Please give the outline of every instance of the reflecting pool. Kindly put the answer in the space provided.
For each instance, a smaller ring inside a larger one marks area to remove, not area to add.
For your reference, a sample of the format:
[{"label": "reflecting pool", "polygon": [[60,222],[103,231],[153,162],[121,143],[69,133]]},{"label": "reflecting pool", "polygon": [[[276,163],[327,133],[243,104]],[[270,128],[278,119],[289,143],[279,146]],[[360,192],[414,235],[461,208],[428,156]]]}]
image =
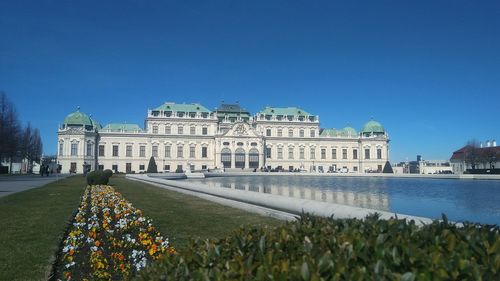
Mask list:
[{"label": "reflecting pool", "polygon": [[442,213],[446,214],[449,219],[457,222],[466,221],[494,224],[500,224],[500,180],[472,180],[438,179],[392,178],[340,177],[294,176],[239,176],[237,177],[219,177],[200,179],[190,179],[186,181],[201,183],[209,186],[229,188],[307,199],[348,205],[387,211],[404,214],[427,217],[435,219],[441,218]]}]

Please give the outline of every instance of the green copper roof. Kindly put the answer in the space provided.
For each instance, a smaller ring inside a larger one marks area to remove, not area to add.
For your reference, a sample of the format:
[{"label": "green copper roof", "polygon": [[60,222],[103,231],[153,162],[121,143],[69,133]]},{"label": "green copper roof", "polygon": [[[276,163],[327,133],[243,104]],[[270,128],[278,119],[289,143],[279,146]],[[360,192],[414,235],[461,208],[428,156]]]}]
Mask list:
[{"label": "green copper roof", "polygon": [[320,136],[325,137],[336,137],[338,135],[338,131],[336,129],[332,128],[333,129],[323,129],[321,133],[320,132]]},{"label": "green copper roof", "polygon": [[333,128],[331,129],[323,129],[321,133],[320,132],[320,136],[325,137],[357,137],[357,134],[354,128],[350,127],[345,127],[345,128],[338,130]]},{"label": "green copper roof", "polygon": [[96,128],[100,130],[101,128],[102,130],[102,125],[97,121],[91,117],[88,118],[90,118],[92,123]]},{"label": "green copper roof", "polygon": [[384,127],[378,122],[373,120],[368,121],[363,127],[361,131],[361,133],[385,133]]},{"label": "green copper roof", "polygon": [[181,104],[177,104],[169,102],[168,102],[154,109],[156,111],[160,111],[160,110],[164,111],[183,112],[197,112],[210,113],[210,112],[207,108],[202,105],[198,103],[185,104],[185,103]]},{"label": "green copper roof", "polygon": [[258,113],[258,115],[264,114],[262,115],[274,115],[293,116],[311,116],[311,114],[299,108],[295,107],[286,107],[282,108],[276,107],[267,107]]},{"label": "green copper roof", "polygon": [[64,120],[64,124],[67,125],[77,125],[81,126],[83,125],[88,126],[92,126],[93,124],[91,118],[84,113],[80,111],[78,107],[77,111],[73,112],[66,116]]},{"label": "green copper roof", "polygon": [[344,128],[343,127],[343,131],[346,135],[355,136],[357,135],[357,133],[355,129],[349,126],[348,126]]},{"label": "green copper roof", "polygon": [[115,132],[139,132],[143,130],[137,124],[117,123],[111,123],[107,125],[101,130],[105,130]]}]

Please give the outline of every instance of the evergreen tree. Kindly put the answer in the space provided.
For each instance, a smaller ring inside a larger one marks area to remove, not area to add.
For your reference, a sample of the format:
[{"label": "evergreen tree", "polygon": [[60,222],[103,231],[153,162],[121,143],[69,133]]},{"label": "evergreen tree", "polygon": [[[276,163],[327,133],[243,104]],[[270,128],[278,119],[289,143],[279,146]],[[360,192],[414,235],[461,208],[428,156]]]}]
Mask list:
[{"label": "evergreen tree", "polygon": [[157,166],[154,158],[153,155],[150,159],[147,170],[147,173],[156,173],[158,172],[157,170]]},{"label": "evergreen tree", "polygon": [[386,161],[385,165],[383,169],[383,173],[391,173],[392,175],[393,171],[392,167],[389,161]]}]

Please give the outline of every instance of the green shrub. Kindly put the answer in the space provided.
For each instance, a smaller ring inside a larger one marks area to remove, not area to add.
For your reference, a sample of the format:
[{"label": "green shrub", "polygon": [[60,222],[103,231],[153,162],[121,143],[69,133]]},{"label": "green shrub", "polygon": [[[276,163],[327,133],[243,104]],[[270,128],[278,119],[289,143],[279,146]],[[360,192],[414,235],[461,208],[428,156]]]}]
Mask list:
[{"label": "green shrub", "polygon": [[144,280],[408,280],[500,280],[500,242],[499,227],[464,223],[464,227],[458,227],[445,221],[433,223],[422,227],[417,226],[413,221],[397,220],[379,220],[377,215],[368,216],[365,220],[322,218],[304,215],[298,221],[286,224],[277,228],[242,228],[231,236],[218,241],[192,241],[188,249],[177,255],[171,256],[141,273],[139,279]]},{"label": "green shrub", "polygon": [[93,185],[108,184],[109,180],[109,179],[112,175],[113,174],[111,170],[106,170],[102,171],[98,170],[99,171],[93,171],[87,174],[87,184],[89,185]]},{"label": "green shrub", "polygon": [[156,173],[158,172],[157,170],[157,166],[154,158],[153,155],[150,159],[147,170],[147,173]]},{"label": "green shrub", "polygon": [[391,173],[392,175],[393,171],[392,167],[389,161],[386,161],[386,162],[383,169],[383,173]]},{"label": "green shrub", "polygon": [[113,175],[113,171],[109,169],[107,169],[102,172],[109,178]]}]

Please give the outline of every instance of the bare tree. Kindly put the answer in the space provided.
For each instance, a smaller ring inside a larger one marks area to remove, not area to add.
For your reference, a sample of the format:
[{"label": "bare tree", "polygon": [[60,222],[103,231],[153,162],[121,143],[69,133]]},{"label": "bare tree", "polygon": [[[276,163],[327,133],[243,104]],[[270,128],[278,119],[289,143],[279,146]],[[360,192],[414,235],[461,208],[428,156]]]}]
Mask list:
[{"label": "bare tree", "polygon": [[9,170],[12,174],[12,163],[15,158],[28,159],[28,170],[31,171],[33,162],[39,162],[42,154],[42,143],[39,130],[36,127],[34,130],[29,122],[24,129],[20,124],[15,107],[4,92],[0,92],[0,162],[7,161],[9,162]]},{"label": "bare tree", "polygon": [[1,138],[0,147],[0,159],[7,160],[9,161],[10,165],[9,171],[12,172],[12,161],[17,155],[19,151],[19,143],[21,128],[17,114],[17,113],[13,105],[8,99],[5,93],[1,91],[0,96],[0,140]]},{"label": "bare tree", "polygon": [[38,128],[33,129],[30,122],[28,122],[28,125],[24,128],[22,133],[22,137],[20,141],[20,151],[21,157],[27,160],[28,164],[28,172],[32,172],[33,162],[39,163],[41,158],[42,150],[42,144]]},{"label": "bare tree", "polygon": [[477,140],[473,139],[467,142],[467,145],[465,151],[465,163],[466,163],[470,165],[472,169],[476,169],[476,165],[481,161],[481,154],[479,145]]},{"label": "bare tree", "polygon": [[486,147],[488,148],[483,148],[484,151],[483,152],[481,155],[482,161],[483,162],[489,165],[490,169],[494,169],[495,168],[495,164],[500,158],[500,154],[498,150],[494,147]]}]

